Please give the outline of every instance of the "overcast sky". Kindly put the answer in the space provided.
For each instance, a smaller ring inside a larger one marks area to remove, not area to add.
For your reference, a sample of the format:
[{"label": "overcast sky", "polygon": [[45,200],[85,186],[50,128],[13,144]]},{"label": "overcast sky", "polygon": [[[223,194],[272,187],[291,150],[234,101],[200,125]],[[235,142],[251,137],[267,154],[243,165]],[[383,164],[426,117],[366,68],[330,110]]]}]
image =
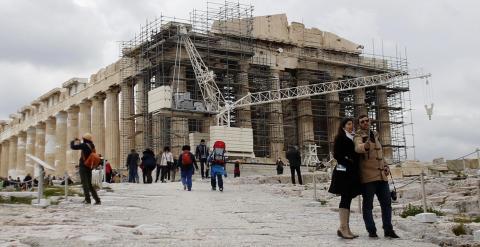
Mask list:
[{"label": "overcast sky", "polygon": [[[302,22],[308,27],[315,27],[325,31],[330,31],[357,43],[365,45],[365,51],[370,53],[374,42],[378,54],[383,40],[385,55],[394,55],[396,46],[403,52],[406,46],[411,69],[420,67],[434,75],[430,80],[433,87],[434,114],[430,122],[427,117],[423,105],[430,102],[430,98],[426,99],[424,81],[418,80],[411,82],[416,151],[417,160],[430,160],[437,157],[452,159],[470,152],[480,145],[480,112],[477,108],[480,102],[480,64],[478,47],[480,43],[480,1],[438,0],[406,1],[326,1],[322,0],[302,1],[261,0],[239,2],[254,5],[254,15],[286,13],[290,22]],[[0,0],[0,119],[7,119],[9,115],[39,96],[73,77],[88,77],[99,69],[115,61],[119,55],[118,41],[131,39],[143,23],[161,14],[186,18],[193,8],[203,9],[207,1],[165,0],[129,0]]]}]

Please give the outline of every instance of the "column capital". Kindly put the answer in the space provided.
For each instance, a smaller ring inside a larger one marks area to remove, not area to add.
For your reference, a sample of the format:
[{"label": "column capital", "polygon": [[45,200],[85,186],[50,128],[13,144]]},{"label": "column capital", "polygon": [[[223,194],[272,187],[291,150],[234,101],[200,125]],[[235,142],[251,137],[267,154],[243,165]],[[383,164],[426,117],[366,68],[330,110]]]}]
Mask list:
[{"label": "column capital", "polygon": [[97,93],[92,97],[92,101],[101,101],[99,100],[103,101],[106,97],[106,93],[104,92],[99,92]]},{"label": "column capital", "polygon": [[70,114],[74,114],[79,112],[79,106],[75,105],[70,106],[67,110],[67,113]]},{"label": "column capital", "polygon": [[34,126],[30,126],[27,130],[27,134],[34,134],[36,131],[36,127]]},{"label": "column capital", "polygon": [[113,94],[118,94],[120,91],[120,87],[118,86],[111,86],[106,92],[107,96]]}]

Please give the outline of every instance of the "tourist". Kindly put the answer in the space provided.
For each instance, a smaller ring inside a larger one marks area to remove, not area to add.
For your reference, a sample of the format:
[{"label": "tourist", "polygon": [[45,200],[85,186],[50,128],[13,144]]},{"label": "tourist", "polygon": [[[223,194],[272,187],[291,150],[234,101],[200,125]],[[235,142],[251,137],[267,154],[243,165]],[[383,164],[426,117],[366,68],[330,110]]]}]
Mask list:
[{"label": "tourist", "polygon": [[188,191],[192,191],[192,175],[194,174],[195,168],[198,169],[198,167],[196,163],[194,155],[190,152],[190,146],[185,144],[182,148],[182,155],[181,153],[178,160],[181,173],[181,177],[184,190],[188,189]]},{"label": "tourist", "polygon": [[105,178],[107,183],[111,183],[112,181],[112,168],[110,162],[107,160],[105,160]]},{"label": "tourist", "polygon": [[277,175],[282,175],[284,170],[284,164],[281,158],[280,157],[277,159],[276,166]]},{"label": "tourist", "polygon": [[144,183],[148,183],[152,183],[152,172],[155,168],[156,166],[156,162],[154,152],[150,149],[148,148],[143,151],[143,154],[142,159],[141,157],[144,172],[144,180],[145,178],[146,176],[146,182],[144,181]]},{"label": "tourist", "polygon": [[24,181],[24,186],[25,190],[26,190],[32,187],[32,178],[29,172],[24,178],[23,183]]},{"label": "tourist", "polygon": [[301,186],[303,183],[300,169],[301,161],[301,156],[297,146],[292,146],[288,152],[287,151],[286,158],[288,159],[290,167],[292,184],[296,185],[295,180],[295,172],[296,172],[298,177],[299,183]]},{"label": "tourist", "polygon": [[357,130],[354,139],[355,150],[359,155],[361,181],[362,185],[363,208],[363,217],[365,225],[370,237],[374,238],[378,238],[372,212],[374,195],[376,195],[379,201],[381,207],[383,228],[385,237],[399,238],[393,229],[391,220],[392,216],[392,212],[390,192],[388,181],[388,176],[390,172],[388,165],[384,162],[383,153],[383,149],[378,139],[378,133],[374,131],[370,130],[370,121],[367,115],[361,115],[358,119],[359,130]]},{"label": "tourist", "polygon": [[227,177],[226,166],[226,156],[225,158],[226,149],[225,151],[226,146],[224,142],[222,141],[216,141],[213,146],[213,150],[208,159],[208,161],[211,165],[211,182],[212,190],[216,190],[217,180],[218,182],[218,186],[220,191],[224,190],[223,178],[221,177],[223,176]]},{"label": "tourist", "polygon": [[92,135],[89,133],[87,133],[82,136],[83,142],[81,143],[78,137],[71,141],[70,146],[72,150],[81,150],[81,157],[79,161],[79,172],[85,198],[84,203],[87,204],[91,204],[90,193],[94,199],[96,205],[102,204],[99,198],[95,189],[92,184],[92,170],[86,166],[85,166],[84,162],[90,155],[95,149],[95,146],[92,141]]},{"label": "tourist", "polygon": [[239,177],[240,177],[240,163],[237,159],[234,164],[234,178]]},{"label": "tourist", "polygon": [[[209,152],[204,140],[203,138],[200,142],[200,143],[196,148],[195,155],[196,157],[200,162],[201,175],[202,179],[208,178],[208,166],[207,159],[209,155]],[[207,170],[205,174],[205,172],[204,167],[207,166]]]},{"label": "tourist", "polygon": [[128,181],[130,183],[139,183],[138,168],[139,159],[139,155],[136,151],[135,149],[131,149],[131,151],[129,155],[127,157],[126,166],[129,172],[129,176]]},{"label": "tourist", "polygon": [[166,183],[166,179],[170,181],[170,171],[173,166],[173,156],[171,152],[170,151],[170,147],[166,146],[163,151],[163,152],[160,157],[157,158],[157,170],[156,181],[154,182],[158,182],[160,171],[161,175],[160,179],[162,183]]},{"label": "tourist", "polygon": [[176,174],[178,170],[179,166],[178,165],[178,160],[176,159],[175,158],[172,164],[172,166],[170,170],[171,174],[171,182],[175,182]]},{"label": "tourist", "polygon": [[347,239],[352,239],[358,237],[358,235],[352,233],[349,226],[350,208],[352,199],[361,193],[361,188],[358,163],[358,156],[355,151],[353,140],[354,132],[354,120],[351,118],[345,118],[342,121],[338,129],[337,134],[334,140],[334,158],[336,159],[337,163],[332,174],[332,178],[329,192],[341,196],[339,207],[340,228],[336,231],[338,236]]}]

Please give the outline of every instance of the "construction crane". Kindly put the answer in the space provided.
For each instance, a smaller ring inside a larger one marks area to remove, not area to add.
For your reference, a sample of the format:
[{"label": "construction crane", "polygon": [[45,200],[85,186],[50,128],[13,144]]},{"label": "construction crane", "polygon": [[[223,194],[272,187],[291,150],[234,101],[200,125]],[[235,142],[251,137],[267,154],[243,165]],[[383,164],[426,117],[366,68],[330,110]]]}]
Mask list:
[{"label": "construction crane", "polygon": [[[383,85],[405,80],[420,78],[428,78],[432,74],[419,71],[391,71],[380,74],[355,78],[325,82],[314,84],[305,83],[307,85],[253,93],[249,93],[236,101],[232,102],[226,100],[215,81],[215,74],[207,67],[195,46],[189,36],[189,33],[185,25],[177,26],[179,43],[183,44],[185,48],[192,65],[194,72],[203,100],[206,112],[210,113],[216,116],[217,126],[210,126],[210,140],[223,139],[229,146],[229,151],[232,152],[236,149],[240,150],[240,156],[249,157],[254,157],[253,150],[253,129],[249,128],[235,128],[230,126],[231,120],[231,112],[236,109],[244,107],[282,101],[309,97],[336,92]],[[160,109],[171,108],[172,92],[170,86],[163,86],[155,90],[158,92],[149,92],[149,100],[153,102],[151,108],[149,103],[149,111],[154,111]],[[176,49],[181,49],[179,44]]]},{"label": "construction crane", "polygon": [[217,121],[218,125],[225,125],[230,127],[231,118],[230,113],[234,110],[238,108],[281,101],[303,98],[325,94],[356,89],[389,84],[399,81],[420,78],[428,78],[432,74],[418,71],[408,73],[404,71],[395,71],[374,75],[319,83],[280,89],[253,93],[249,93],[236,101],[231,103],[225,100],[215,81],[215,75],[205,64],[189,36],[185,26],[180,26],[179,32],[181,41],[184,45],[190,59],[207,111],[216,112]]}]

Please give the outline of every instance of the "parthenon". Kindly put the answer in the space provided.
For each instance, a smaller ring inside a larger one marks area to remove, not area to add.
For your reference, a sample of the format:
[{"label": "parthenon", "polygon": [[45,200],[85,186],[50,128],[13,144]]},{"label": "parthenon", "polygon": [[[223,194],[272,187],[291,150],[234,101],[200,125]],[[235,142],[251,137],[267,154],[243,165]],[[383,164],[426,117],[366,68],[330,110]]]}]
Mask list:
[{"label": "parthenon", "polygon": [[[332,33],[315,28],[309,28],[298,22],[289,23],[285,14],[262,16],[252,16],[252,6],[226,3],[221,6],[210,6],[208,10],[194,10],[189,20],[162,16],[145,25],[132,40],[121,43],[121,58],[87,78],[71,78],[59,86],[31,101],[31,103],[12,113],[9,120],[0,121],[0,176],[21,176],[34,171],[26,154],[31,154],[56,167],[55,175],[73,174],[80,154],[69,149],[69,141],[88,132],[92,133],[97,152],[105,156],[116,169],[124,167],[127,154],[133,148],[140,150],[150,146],[157,152],[165,146],[171,146],[174,154],[178,155],[182,145],[198,143],[197,137],[207,137],[210,126],[215,125],[214,116],[202,110],[202,99],[189,58],[176,37],[179,23],[188,27],[189,34],[205,63],[215,73],[217,82],[227,100],[234,100],[248,93],[356,77],[368,76],[395,70],[407,71],[407,59],[400,56],[392,57],[364,53],[363,46]],[[296,145],[303,148],[311,144],[319,145],[318,155],[321,160],[328,158],[340,118],[365,114],[376,120],[375,128],[379,131],[386,158],[399,161],[405,159],[407,146],[405,142],[405,104],[408,100],[408,80],[391,85],[360,89],[237,109],[233,114],[232,126],[253,129],[253,150],[256,157],[249,162],[271,163],[278,157],[284,157],[288,146]],[[170,85],[175,90],[173,96],[174,110],[168,112],[148,110],[148,92],[163,85]]]}]

